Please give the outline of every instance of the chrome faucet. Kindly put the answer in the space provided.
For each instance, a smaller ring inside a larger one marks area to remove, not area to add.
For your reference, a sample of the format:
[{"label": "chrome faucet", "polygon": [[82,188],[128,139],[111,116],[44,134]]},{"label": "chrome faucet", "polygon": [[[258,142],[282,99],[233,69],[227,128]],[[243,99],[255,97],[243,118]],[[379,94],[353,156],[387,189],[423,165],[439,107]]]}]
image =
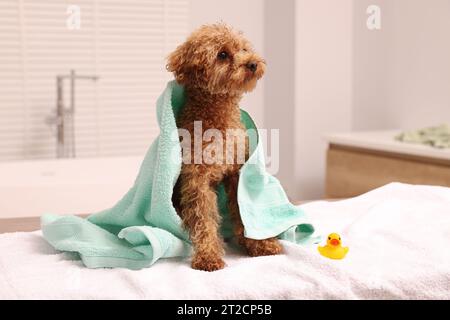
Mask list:
[{"label": "chrome faucet", "polygon": [[[98,80],[98,76],[84,76],[76,74],[75,70],[71,70],[69,75],[59,75],[56,77],[57,95],[57,101],[56,116],[46,122],[56,125],[57,130],[56,131],[56,154],[57,158],[76,157],[75,138],[74,118],[75,108],[75,85],[76,79],[85,79],[94,81]],[[64,108],[64,79],[70,79],[70,104],[69,108]],[[71,133],[70,134],[70,149],[67,142],[66,129],[66,124],[70,124]]]}]

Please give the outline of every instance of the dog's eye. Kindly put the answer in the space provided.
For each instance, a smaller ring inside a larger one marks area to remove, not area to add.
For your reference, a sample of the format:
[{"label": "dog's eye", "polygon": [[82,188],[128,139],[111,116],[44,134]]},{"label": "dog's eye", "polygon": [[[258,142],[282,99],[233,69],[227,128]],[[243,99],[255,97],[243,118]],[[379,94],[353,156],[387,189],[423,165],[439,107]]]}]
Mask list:
[{"label": "dog's eye", "polygon": [[249,51],[245,48],[241,49],[245,52]]},{"label": "dog's eye", "polygon": [[224,60],[228,58],[228,53],[226,51],[222,51],[218,53],[218,59],[220,60]]}]

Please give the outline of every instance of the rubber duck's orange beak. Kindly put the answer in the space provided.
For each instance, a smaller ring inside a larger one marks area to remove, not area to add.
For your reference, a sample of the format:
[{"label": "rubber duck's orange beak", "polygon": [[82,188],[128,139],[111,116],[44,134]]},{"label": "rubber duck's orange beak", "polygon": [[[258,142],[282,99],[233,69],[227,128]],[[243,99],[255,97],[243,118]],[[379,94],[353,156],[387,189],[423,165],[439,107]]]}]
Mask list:
[{"label": "rubber duck's orange beak", "polygon": [[337,239],[332,239],[331,241],[330,239],[330,244],[334,246],[338,246],[340,243],[341,242]]}]

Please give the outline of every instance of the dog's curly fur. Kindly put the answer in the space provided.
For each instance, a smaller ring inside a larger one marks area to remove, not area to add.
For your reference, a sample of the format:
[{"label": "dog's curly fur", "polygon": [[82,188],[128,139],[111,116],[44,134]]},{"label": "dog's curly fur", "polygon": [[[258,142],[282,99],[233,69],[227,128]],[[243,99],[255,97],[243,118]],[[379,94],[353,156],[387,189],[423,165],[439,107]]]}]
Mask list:
[{"label": "dog's curly fur", "polygon": [[[177,127],[190,130],[192,146],[194,139],[194,121],[201,121],[203,131],[213,128],[222,131],[224,138],[226,129],[243,129],[235,131],[235,141],[243,138],[246,143],[246,157],[248,157],[248,142],[243,125],[240,121],[239,101],[244,93],[253,90],[258,80],[263,76],[265,69],[265,61],[255,53],[252,47],[242,34],[223,24],[204,25],[196,31],[168,57],[167,69],[174,74],[176,80],[185,87],[186,103],[177,119]],[[212,271],[225,267],[223,259],[224,254],[223,243],[219,233],[220,219],[217,203],[216,186],[223,181],[229,199],[229,211],[234,224],[235,236],[250,256],[281,254],[282,248],[277,239],[255,240],[244,237],[244,227],[241,220],[237,200],[237,191],[240,165],[235,158],[232,164],[219,163],[207,164],[184,164],[174,190],[173,202],[183,221],[184,227],[188,230],[194,249],[192,267],[199,270]],[[210,144],[201,140],[203,149]],[[235,143],[226,148],[237,148]]]}]

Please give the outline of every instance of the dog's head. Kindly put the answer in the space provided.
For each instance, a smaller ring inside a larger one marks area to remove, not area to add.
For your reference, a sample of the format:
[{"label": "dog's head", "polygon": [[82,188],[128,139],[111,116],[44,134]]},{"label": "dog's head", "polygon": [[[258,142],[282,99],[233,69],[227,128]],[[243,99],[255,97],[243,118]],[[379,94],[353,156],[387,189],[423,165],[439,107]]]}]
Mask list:
[{"label": "dog's head", "polygon": [[255,53],[250,43],[244,38],[242,34],[223,24],[204,25],[191,34],[188,39],[173,52],[168,58],[167,70],[173,73],[178,83],[194,88],[202,89],[214,94],[240,94],[253,90],[258,80],[263,76],[265,69],[265,62],[259,55]]}]

